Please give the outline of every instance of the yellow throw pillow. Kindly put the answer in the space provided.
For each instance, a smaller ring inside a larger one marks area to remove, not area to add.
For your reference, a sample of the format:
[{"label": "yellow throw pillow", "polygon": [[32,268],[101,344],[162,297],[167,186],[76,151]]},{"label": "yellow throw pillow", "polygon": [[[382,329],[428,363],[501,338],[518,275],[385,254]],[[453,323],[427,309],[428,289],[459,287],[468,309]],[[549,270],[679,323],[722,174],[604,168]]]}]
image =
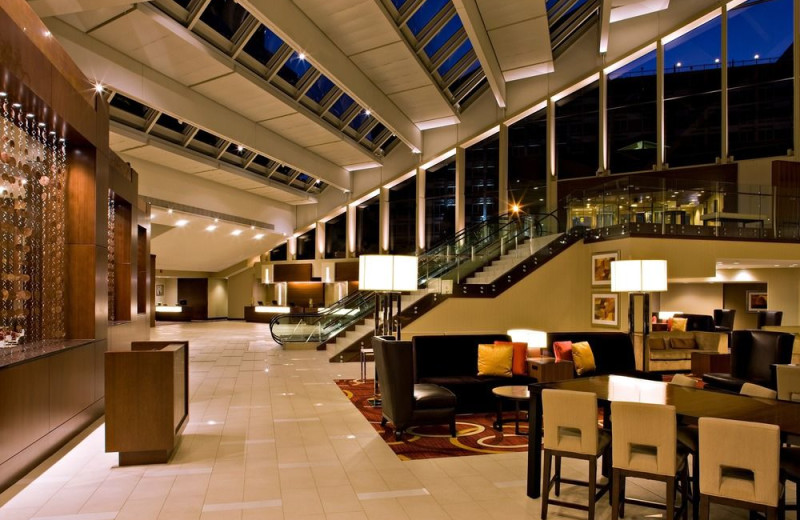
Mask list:
[{"label": "yellow throw pillow", "polygon": [[503,345],[483,344],[479,344],[478,349],[478,376],[489,376],[512,377],[512,368],[513,346],[510,344]]},{"label": "yellow throw pillow", "polygon": [[688,319],[686,318],[673,317],[672,331],[681,331],[686,332],[686,328]]},{"label": "yellow throw pillow", "polygon": [[572,354],[576,372],[579,376],[596,370],[595,360],[590,346],[587,341],[572,343]]}]

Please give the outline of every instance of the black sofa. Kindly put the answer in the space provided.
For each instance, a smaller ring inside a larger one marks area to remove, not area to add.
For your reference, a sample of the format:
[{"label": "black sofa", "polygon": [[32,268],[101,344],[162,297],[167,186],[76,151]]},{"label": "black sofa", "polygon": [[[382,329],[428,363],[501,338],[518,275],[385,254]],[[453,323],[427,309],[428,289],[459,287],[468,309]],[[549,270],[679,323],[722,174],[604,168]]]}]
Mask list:
[{"label": "black sofa", "polygon": [[528,385],[536,380],[527,376],[502,377],[477,375],[478,351],[478,344],[491,344],[497,341],[510,341],[510,336],[503,334],[488,334],[484,335],[422,335],[413,337],[415,383],[434,384],[450,389],[457,397],[456,413],[487,412],[496,410],[497,402],[492,392],[493,387],[511,385]]},{"label": "black sofa", "polygon": [[[623,332],[552,332],[547,334],[547,355],[554,356],[552,347],[554,342],[561,341],[570,341],[574,343],[584,341],[589,343],[595,360],[596,368],[594,372],[582,375],[586,377],[597,375],[624,375],[653,380],[661,380],[659,375],[636,370],[633,346],[630,335]],[[574,377],[578,377],[576,372]]]}]

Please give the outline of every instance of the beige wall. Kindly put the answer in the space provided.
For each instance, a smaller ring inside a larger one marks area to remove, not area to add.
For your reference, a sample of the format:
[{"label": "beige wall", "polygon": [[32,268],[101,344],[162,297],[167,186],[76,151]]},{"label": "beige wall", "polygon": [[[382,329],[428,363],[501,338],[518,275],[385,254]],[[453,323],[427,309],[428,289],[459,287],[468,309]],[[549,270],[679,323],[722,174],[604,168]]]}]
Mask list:
[{"label": "beige wall", "polygon": [[208,318],[224,318],[228,316],[228,280],[220,278],[208,278]]},{"label": "beige wall", "polygon": [[157,277],[155,283],[157,285],[164,285],[164,296],[156,296],[156,303],[162,303],[166,305],[176,305],[178,302],[177,278],[169,277]]},{"label": "beige wall", "polygon": [[652,310],[673,311],[678,311],[691,314],[702,314],[713,315],[713,309],[723,308],[723,284],[689,283],[680,284],[672,283],[668,291],[660,295],[660,306]]},{"label": "beige wall", "polygon": [[247,269],[235,275],[231,276],[228,280],[228,310],[227,314],[228,318],[237,319],[244,319],[244,307],[251,305],[259,300],[264,301],[266,294],[263,286],[260,282],[260,265],[258,264],[253,267]]}]

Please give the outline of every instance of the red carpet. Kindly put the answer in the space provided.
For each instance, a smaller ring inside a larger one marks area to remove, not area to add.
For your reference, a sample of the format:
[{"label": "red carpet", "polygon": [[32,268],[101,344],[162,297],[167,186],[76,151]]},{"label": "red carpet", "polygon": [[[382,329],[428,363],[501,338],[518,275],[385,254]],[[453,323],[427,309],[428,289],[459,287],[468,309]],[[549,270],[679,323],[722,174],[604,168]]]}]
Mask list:
[{"label": "red carpet", "polygon": [[[337,385],[379,433],[381,437],[402,460],[410,460],[445,457],[515,452],[527,452],[528,437],[514,435],[514,426],[513,422],[504,425],[504,433],[497,432],[492,427],[496,414],[465,414],[456,416],[457,438],[450,437],[448,425],[415,427],[408,430],[399,442],[395,441],[394,430],[389,423],[385,429],[380,426],[381,415],[380,408],[374,408],[367,401],[373,394],[373,380],[362,382],[351,380],[336,380]],[[523,421],[520,431],[527,432],[527,422]],[[513,417],[513,411],[505,415],[508,420]]]}]

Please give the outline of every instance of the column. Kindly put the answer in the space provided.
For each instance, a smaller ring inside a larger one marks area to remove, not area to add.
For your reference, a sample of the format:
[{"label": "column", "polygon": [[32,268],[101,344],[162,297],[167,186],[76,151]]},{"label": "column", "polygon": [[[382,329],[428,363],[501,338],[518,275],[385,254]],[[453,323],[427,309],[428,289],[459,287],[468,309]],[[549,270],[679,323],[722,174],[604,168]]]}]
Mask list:
[{"label": "column", "polygon": [[416,213],[417,217],[416,224],[416,250],[419,255],[426,247],[426,193],[425,191],[427,170],[418,167],[416,174]]},{"label": "column", "polygon": [[379,196],[379,250],[380,254],[385,254],[389,252],[390,241],[389,208],[390,210],[389,199],[390,189],[381,186]]},{"label": "column", "polygon": [[663,170],[665,166],[665,135],[664,112],[664,50],[661,38],[657,42],[656,54],[657,60],[656,59],[657,72],[656,76],[657,80],[657,94],[656,98],[657,120],[656,124],[657,130],[657,147],[656,170]]},{"label": "column", "polygon": [[729,112],[728,83],[728,50],[727,46],[728,36],[728,13],[727,4],[723,2],[721,14],[721,54],[720,58],[721,64],[721,136],[720,163],[723,164],[729,162],[729,120],[728,116]]},{"label": "column", "polygon": [[555,135],[555,103],[550,97],[547,102],[546,143],[546,150],[547,172],[546,180],[547,204],[547,212],[549,213],[557,209],[557,189]]},{"label": "column", "polygon": [[357,256],[356,251],[356,214],[357,206],[353,204],[348,204],[346,210],[346,250],[347,248],[346,257],[349,258],[354,258]]},{"label": "column", "polygon": [[499,141],[498,181],[498,214],[501,215],[508,213],[510,209],[508,197],[508,187],[509,145],[508,141],[509,133],[507,124],[500,124],[498,137]]},{"label": "column", "polygon": [[607,95],[607,74],[602,69],[599,76],[599,115],[598,119],[599,123],[598,134],[598,175],[605,175],[609,173],[608,154]]},{"label": "column", "polygon": [[455,195],[455,228],[457,232],[465,228],[466,219],[465,198],[465,173],[466,169],[465,148],[459,146],[456,149],[456,172]]},{"label": "column", "polygon": [[317,221],[316,224],[316,242],[315,259],[320,260],[325,259],[326,233],[326,227],[325,222]]}]

